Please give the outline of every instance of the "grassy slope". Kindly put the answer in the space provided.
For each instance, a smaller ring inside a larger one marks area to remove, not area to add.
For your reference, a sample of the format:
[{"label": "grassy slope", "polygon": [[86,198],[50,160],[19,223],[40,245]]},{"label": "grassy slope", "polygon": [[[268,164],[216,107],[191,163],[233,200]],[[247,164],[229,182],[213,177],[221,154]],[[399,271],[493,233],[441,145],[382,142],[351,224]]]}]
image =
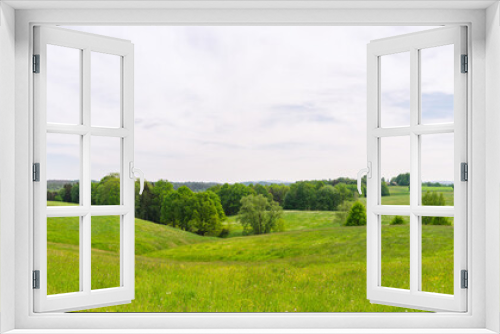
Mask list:
[{"label": "grassy slope", "polygon": [[[131,304],[92,310],[102,312],[353,312],[410,311],[398,308],[371,304],[366,299],[366,230],[362,227],[339,227],[339,212],[285,212],[287,232],[268,235],[222,239],[201,237],[190,233],[136,219],[136,298]],[[78,290],[78,219],[66,218],[50,218],[49,223],[49,282],[53,283],[51,293],[59,293]],[[423,288],[427,291],[452,293],[453,228],[448,226],[423,226]],[[117,285],[119,266],[119,254],[117,250],[118,225],[112,217],[95,217],[92,232],[92,254],[93,289]],[[409,281],[409,258],[408,226],[383,226],[382,260],[385,286],[406,288]],[[237,217],[232,217],[233,236],[237,235]]]}]

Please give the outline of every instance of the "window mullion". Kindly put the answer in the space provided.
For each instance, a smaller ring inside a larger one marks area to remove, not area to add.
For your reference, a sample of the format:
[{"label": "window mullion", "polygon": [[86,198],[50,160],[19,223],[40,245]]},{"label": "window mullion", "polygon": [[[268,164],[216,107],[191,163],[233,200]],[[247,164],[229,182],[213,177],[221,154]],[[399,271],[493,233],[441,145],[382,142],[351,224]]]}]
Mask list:
[{"label": "window mullion", "polygon": [[83,291],[89,293],[91,289],[91,217],[90,213],[91,201],[91,178],[90,174],[91,164],[90,156],[91,136],[90,128],[91,124],[90,115],[90,72],[91,68],[90,63],[90,51],[88,48],[83,50],[82,65],[82,125],[90,130],[83,135],[82,144],[82,154],[81,158],[82,164],[82,171],[81,186],[83,203],[84,207],[88,209],[87,214],[81,218],[82,224],[80,238],[80,266],[81,268],[80,275]]},{"label": "window mullion", "polygon": [[419,167],[420,163],[419,136],[414,132],[419,122],[419,81],[420,71],[418,50],[414,48],[410,50],[410,125],[411,129],[410,136],[410,225],[410,292],[415,293],[419,291],[421,254],[420,249],[420,230],[419,217],[415,214],[414,210],[419,203],[418,196],[420,181]]}]

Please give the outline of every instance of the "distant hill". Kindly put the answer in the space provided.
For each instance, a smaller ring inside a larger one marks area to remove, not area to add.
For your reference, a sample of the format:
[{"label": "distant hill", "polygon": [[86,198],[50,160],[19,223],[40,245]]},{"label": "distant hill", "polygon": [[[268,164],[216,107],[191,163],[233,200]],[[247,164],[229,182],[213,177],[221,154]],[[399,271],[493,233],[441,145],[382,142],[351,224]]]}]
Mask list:
[{"label": "distant hill", "polygon": [[47,183],[47,190],[52,191],[57,191],[61,189],[62,189],[65,184],[70,184],[72,185],[79,182],[79,180],[48,180]]},{"label": "distant hill", "polygon": [[290,182],[275,180],[271,180],[267,181],[253,181],[237,182],[243,184],[248,186],[248,185],[252,184],[254,185],[258,184],[266,186],[269,185],[277,184],[288,185],[292,184],[294,182]]},{"label": "distant hill", "polygon": [[201,192],[219,184],[220,183],[212,182],[197,182],[190,181],[186,182],[171,182],[175,190],[176,190],[182,186],[185,186],[194,192]]}]

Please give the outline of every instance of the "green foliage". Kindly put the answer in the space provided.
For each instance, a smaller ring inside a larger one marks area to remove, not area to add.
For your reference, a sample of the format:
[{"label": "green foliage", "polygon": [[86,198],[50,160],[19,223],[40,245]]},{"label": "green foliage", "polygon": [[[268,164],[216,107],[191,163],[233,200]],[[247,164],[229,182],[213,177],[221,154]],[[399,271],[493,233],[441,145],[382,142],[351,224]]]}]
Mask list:
[{"label": "green foliage", "polygon": [[269,233],[277,228],[278,221],[281,217],[282,213],[282,209],[277,202],[272,201],[269,200],[261,194],[257,195],[249,195],[241,199],[241,207],[239,212],[240,216],[240,221],[243,227],[245,234],[262,234]]},{"label": "green foliage", "polygon": [[230,185],[226,183],[220,187],[211,188],[219,197],[224,211],[227,216],[236,215],[240,209],[241,205],[241,199],[244,197],[255,193],[255,190],[253,188],[240,183]]},{"label": "green foliage", "polygon": [[[422,198],[422,205],[429,206],[445,206],[446,204],[443,193],[431,192],[427,191]],[[446,217],[422,217],[422,225],[451,225],[450,220]]]},{"label": "green foliage", "polygon": [[366,211],[365,207],[361,202],[357,201],[353,205],[350,210],[345,223],[345,226],[362,226],[366,225],[367,218],[366,215]]},{"label": "green foliage", "polygon": [[402,218],[404,217],[398,216],[397,215],[391,220],[390,225],[404,225],[405,223],[404,219]]},{"label": "green foliage", "polygon": [[102,178],[97,187],[97,191],[96,198],[97,205],[120,205],[120,175],[117,173],[112,173]]},{"label": "green foliage", "polygon": [[183,186],[176,190],[169,191],[164,198],[161,210],[161,215],[160,219],[162,223],[201,235],[210,235],[214,236],[220,234],[222,230],[222,221],[226,218],[219,199],[213,192],[209,191],[197,193],[193,193],[189,188]]},{"label": "green foliage", "polygon": [[337,189],[330,185],[325,185],[318,190],[316,196],[316,202],[315,209],[325,211],[333,211],[337,209],[341,201],[340,193]]},{"label": "green foliage", "polygon": [[333,181],[300,181],[291,185],[288,192],[286,192],[283,205],[284,209],[289,210],[336,210],[339,204],[346,200],[353,199],[353,191],[351,186],[344,183],[337,183],[332,187]]},{"label": "green foliage", "polygon": [[289,186],[280,184],[272,184],[267,187],[267,189],[272,196],[272,198],[276,203],[277,201],[282,208],[284,205],[285,197],[290,188]]},{"label": "green foliage", "polygon": [[391,179],[391,183],[393,183],[393,182],[400,186],[409,186],[410,184],[410,173],[402,173],[404,174],[399,174],[399,175]]},{"label": "green foliage", "polygon": [[80,191],[79,187],[79,183],[74,183],[71,189],[71,201],[69,202],[75,203],[79,203]]},{"label": "green foliage", "polygon": [[383,182],[382,180],[381,185],[381,196],[390,196],[390,193],[389,188],[384,180]]}]

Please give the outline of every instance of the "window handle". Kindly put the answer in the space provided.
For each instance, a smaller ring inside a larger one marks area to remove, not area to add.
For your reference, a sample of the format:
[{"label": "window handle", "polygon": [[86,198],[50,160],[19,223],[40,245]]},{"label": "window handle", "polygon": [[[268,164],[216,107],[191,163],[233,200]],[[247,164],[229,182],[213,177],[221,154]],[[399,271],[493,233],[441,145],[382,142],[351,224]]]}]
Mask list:
[{"label": "window handle", "polygon": [[367,168],[361,169],[357,174],[357,187],[359,194],[362,194],[361,184],[363,175],[366,174],[368,178],[371,178],[372,174],[371,173],[371,162],[368,162],[367,164]]},{"label": "window handle", "polygon": [[130,162],[129,166],[130,178],[135,180],[135,175],[136,173],[139,174],[140,184],[140,188],[139,195],[142,195],[144,188],[144,174],[142,170],[134,167],[134,162]]}]

